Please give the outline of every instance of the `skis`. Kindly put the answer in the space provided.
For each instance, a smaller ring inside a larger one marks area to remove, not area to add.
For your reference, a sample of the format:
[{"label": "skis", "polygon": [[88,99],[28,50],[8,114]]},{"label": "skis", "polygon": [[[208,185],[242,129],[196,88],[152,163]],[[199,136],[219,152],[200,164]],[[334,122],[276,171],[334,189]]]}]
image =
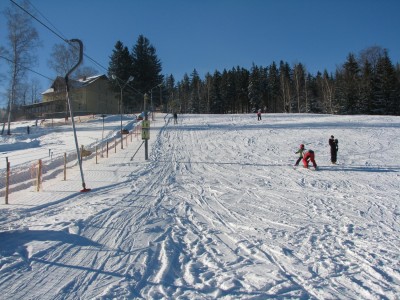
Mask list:
[{"label": "skis", "polygon": [[299,168],[300,169],[308,170],[313,171],[318,171],[318,166],[317,168],[311,167],[306,168],[302,166],[298,165],[299,166],[291,165],[294,170],[295,168],[295,170]]}]

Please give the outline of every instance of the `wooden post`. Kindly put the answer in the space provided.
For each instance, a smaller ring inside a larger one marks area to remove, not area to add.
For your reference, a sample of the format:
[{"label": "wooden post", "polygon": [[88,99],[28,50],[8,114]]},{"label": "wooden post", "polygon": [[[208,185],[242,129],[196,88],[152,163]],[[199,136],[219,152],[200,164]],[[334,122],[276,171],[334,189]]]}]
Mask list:
[{"label": "wooden post", "polygon": [[66,168],[67,160],[66,153],[64,153],[64,181],[66,181]]},{"label": "wooden post", "polygon": [[114,139],[114,144],[115,154],[116,152],[116,148],[117,144],[116,137]]},{"label": "wooden post", "polygon": [[95,153],[96,159],[96,164],[98,164],[98,157],[97,153],[98,155],[97,150],[97,146],[96,144],[95,149],[96,155]]},{"label": "wooden post", "polygon": [[106,153],[106,157],[108,158],[109,144],[108,140],[107,142],[107,146]]},{"label": "wooden post", "polygon": [[41,181],[42,165],[42,161],[43,160],[39,159],[38,164],[37,180],[37,191],[41,190],[40,189]]},{"label": "wooden post", "polygon": [[6,174],[6,183],[5,200],[5,204],[8,204],[9,185],[10,169],[10,162],[8,161],[8,157],[6,157],[6,167],[7,165]]}]

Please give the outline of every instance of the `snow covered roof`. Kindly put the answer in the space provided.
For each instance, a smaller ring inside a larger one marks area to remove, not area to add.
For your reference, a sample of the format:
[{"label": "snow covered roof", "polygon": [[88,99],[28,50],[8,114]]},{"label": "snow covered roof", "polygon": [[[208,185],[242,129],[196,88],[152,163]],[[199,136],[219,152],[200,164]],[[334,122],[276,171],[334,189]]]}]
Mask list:
[{"label": "snow covered roof", "polygon": [[[70,82],[72,87],[75,88],[81,88],[89,85],[93,83],[101,78],[108,79],[107,75],[101,74],[100,75],[96,75],[87,77],[80,78],[77,80],[72,79],[68,82]],[[61,89],[65,89],[65,80],[62,76],[58,76],[53,82],[50,88],[49,88],[45,91],[41,93],[43,95],[53,93]]]},{"label": "snow covered roof", "polygon": [[81,78],[77,80],[73,80],[74,84],[74,85],[76,88],[75,84],[77,84],[83,86],[88,85],[96,81],[101,78],[107,78],[107,76],[103,74],[102,75],[98,75],[87,77]]},{"label": "snow covered roof", "polygon": [[54,92],[54,88],[50,88],[45,91],[41,93],[42,95],[49,94]]}]

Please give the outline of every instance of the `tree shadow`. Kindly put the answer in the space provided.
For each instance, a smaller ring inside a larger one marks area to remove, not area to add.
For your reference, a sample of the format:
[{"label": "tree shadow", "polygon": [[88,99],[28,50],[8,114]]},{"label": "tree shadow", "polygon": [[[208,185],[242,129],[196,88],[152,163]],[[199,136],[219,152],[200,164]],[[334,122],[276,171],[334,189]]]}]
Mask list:
[{"label": "tree shadow", "polygon": [[0,253],[3,255],[11,255],[26,244],[30,242],[37,241],[55,241],[73,245],[76,246],[93,246],[97,247],[101,246],[101,245],[91,240],[81,236],[75,234],[71,234],[65,231],[47,230],[16,230],[14,231],[0,232]]},{"label": "tree shadow", "polygon": [[379,173],[396,172],[400,172],[400,166],[343,166],[337,165],[339,166],[318,166],[318,170],[327,171],[331,171],[335,172],[339,171],[352,172],[362,172]]}]

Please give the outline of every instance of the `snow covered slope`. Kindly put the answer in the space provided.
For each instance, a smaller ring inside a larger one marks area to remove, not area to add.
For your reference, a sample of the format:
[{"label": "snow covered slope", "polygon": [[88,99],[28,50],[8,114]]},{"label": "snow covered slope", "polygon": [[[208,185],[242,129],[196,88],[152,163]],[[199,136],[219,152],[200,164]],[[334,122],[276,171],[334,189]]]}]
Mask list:
[{"label": "snow covered slope", "polygon": [[[7,299],[241,299],[398,299],[400,292],[400,157],[400,117],[382,116],[354,116],[265,114],[262,121],[257,121],[255,115],[179,115],[177,126],[159,114],[151,124],[150,159],[145,162],[141,140],[135,140],[126,148],[95,164],[94,159],[84,162],[84,169],[87,186],[93,189],[88,193],[79,193],[80,183],[79,170],[75,166],[66,182],[59,176],[43,184],[43,192],[34,192],[31,188],[13,193],[8,206],[0,204],[0,298]],[[294,153],[300,143],[315,151],[319,172],[291,168],[297,158]],[[101,133],[102,120],[98,119],[78,130],[78,137],[96,139]],[[338,165],[330,165],[328,139],[332,135],[339,139]],[[39,142],[31,143],[37,149],[47,152],[50,131],[36,137]],[[73,151],[73,144],[69,143],[70,128],[66,127],[56,142]],[[111,136],[119,126],[110,124],[106,134]],[[18,156],[18,146],[6,155]],[[22,134],[14,143],[21,143],[26,136]],[[138,148],[138,154],[130,160]]]}]

